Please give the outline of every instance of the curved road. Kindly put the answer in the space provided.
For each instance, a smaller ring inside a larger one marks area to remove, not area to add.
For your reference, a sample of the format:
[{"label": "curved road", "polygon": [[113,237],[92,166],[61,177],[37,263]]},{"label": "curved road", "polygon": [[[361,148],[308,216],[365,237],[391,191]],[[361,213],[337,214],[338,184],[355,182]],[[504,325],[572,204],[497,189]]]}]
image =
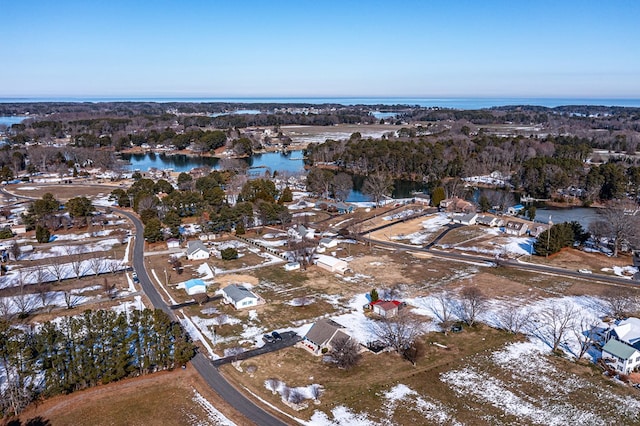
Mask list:
[{"label": "curved road", "polygon": [[[262,426],[287,426],[283,422],[265,411],[248,399],[227,381],[213,365],[211,361],[200,352],[190,361],[194,367],[212,389],[217,393],[228,403],[247,418],[256,424]],[[114,208],[114,210],[130,219],[136,228],[135,237],[135,243],[133,251],[133,266],[138,276],[142,290],[150,300],[154,308],[160,309],[167,313],[173,320],[178,320],[174,313],[163,300],[151,280],[145,268],[144,259],[144,244],[143,231],[144,227],[140,219],[130,212]]]}]

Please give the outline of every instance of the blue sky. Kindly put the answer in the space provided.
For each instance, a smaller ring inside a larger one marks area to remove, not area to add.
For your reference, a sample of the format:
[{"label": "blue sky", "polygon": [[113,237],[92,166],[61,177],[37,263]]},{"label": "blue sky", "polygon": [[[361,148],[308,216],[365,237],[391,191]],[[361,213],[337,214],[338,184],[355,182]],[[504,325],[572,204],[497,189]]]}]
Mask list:
[{"label": "blue sky", "polygon": [[359,96],[438,97],[640,97],[640,1],[448,1],[428,0],[406,1],[278,1],[115,0],[105,1],[3,0],[0,4],[0,97],[68,96],[73,97],[189,97]]}]

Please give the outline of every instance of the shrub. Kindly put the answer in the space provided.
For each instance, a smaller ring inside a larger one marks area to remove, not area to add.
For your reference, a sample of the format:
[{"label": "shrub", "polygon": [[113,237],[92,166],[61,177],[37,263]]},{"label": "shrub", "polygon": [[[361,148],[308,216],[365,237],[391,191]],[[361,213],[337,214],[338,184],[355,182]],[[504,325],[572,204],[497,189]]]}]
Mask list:
[{"label": "shrub", "polygon": [[230,260],[237,259],[238,257],[238,251],[234,248],[230,247],[222,250],[221,251],[221,256],[222,260]]}]

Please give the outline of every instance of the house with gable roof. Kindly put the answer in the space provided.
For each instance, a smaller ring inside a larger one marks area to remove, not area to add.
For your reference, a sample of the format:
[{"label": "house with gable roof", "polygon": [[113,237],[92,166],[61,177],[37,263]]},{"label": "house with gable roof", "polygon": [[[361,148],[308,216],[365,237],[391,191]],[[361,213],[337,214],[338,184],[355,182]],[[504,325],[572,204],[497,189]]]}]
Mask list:
[{"label": "house with gable roof", "polygon": [[344,330],[343,326],[330,319],[320,319],[314,323],[302,340],[302,345],[308,350],[317,355],[321,354],[323,348],[332,349],[333,345],[338,339],[343,338],[349,339],[351,338]]},{"label": "house with gable roof", "polygon": [[508,221],[505,225],[504,229],[507,234],[517,236],[521,236],[525,234],[528,230],[528,226],[526,223],[518,221]]},{"label": "house with gable roof", "polygon": [[190,260],[204,260],[209,258],[210,254],[208,249],[201,240],[193,240],[188,242],[186,251],[187,259]]},{"label": "house with gable roof", "polygon": [[398,314],[399,308],[402,304],[402,302],[395,300],[379,300],[370,303],[373,312],[379,315],[384,318],[390,318],[395,316]]},{"label": "house with gable roof", "polygon": [[632,317],[622,321],[618,321],[615,326],[611,327],[607,333],[607,342],[602,349],[602,359],[609,365],[617,371],[624,374],[628,374],[637,369],[640,369],[640,319]]},{"label": "house with gable roof", "polygon": [[237,309],[241,309],[249,307],[257,306],[259,302],[259,297],[256,295],[245,286],[238,284],[232,284],[222,289],[222,293],[224,302],[233,305]]}]

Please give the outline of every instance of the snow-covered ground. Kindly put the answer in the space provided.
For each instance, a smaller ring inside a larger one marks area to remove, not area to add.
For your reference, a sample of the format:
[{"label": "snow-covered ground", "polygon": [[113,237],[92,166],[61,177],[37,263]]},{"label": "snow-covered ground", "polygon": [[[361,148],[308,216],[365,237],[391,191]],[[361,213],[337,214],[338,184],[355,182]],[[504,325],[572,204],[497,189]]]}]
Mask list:
[{"label": "snow-covered ground", "polygon": [[445,225],[446,225],[451,221],[445,213],[439,213],[428,218],[421,223],[422,230],[406,235],[392,235],[390,238],[394,240],[409,240],[410,243],[416,245],[421,245],[425,243],[436,233],[441,231]]},{"label": "snow-covered ground", "polygon": [[[599,320],[605,310],[603,302],[598,298],[586,296],[567,296],[530,301],[512,301],[494,300],[489,302],[487,311],[480,317],[482,321],[494,327],[504,327],[502,320],[506,311],[517,310],[525,319],[522,331],[528,336],[527,341],[509,344],[491,353],[470,357],[463,367],[445,372],[440,380],[461,397],[481,405],[489,405],[505,414],[495,417],[479,412],[489,424],[506,424],[503,416],[514,416],[526,424],[564,425],[569,424],[608,424],[607,410],[618,410],[634,422],[640,422],[640,397],[624,397],[608,392],[606,398],[599,398],[597,407],[588,397],[581,400],[572,396],[578,392],[599,396],[602,391],[598,386],[577,375],[557,368],[548,358],[551,348],[551,331],[542,319],[549,310],[560,307],[573,313],[573,328],[566,333],[559,347],[572,359],[579,353],[580,326],[587,323],[605,327]],[[316,410],[307,424],[317,426],[353,425],[360,426],[393,424],[393,416],[396,409],[415,411],[429,424],[461,424],[456,418],[456,412],[432,396],[422,395],[401,382],[380,394],[385,415],[382,420],[373,419],[369,413],[355,413],[349,407],[337,406],[328,413]],[[367,296],[362,294],[349,301],[354,313],[332,317],[360,340],[370,339],[368,321],[361,312]],[[406,300],[412,312],[430,317],[423,322],[426,330],[438,330],[437,322],[433,319],[441,315],[441,304],[435,296],[428,296]],[[594,362],[601,354],[598,350],[592,349],[585,355]]]}]

